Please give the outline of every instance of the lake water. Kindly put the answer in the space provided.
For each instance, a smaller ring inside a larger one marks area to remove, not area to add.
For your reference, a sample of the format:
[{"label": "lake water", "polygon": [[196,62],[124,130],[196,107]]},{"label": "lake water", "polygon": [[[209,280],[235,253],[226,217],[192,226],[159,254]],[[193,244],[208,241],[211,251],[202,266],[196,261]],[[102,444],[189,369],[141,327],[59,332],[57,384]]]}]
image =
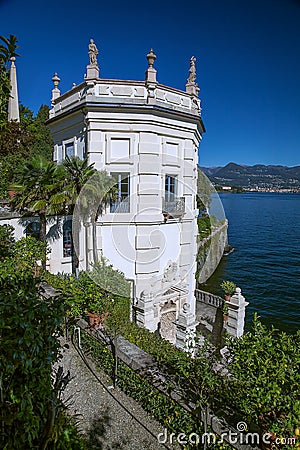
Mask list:
[{"label": "lake water", "polygon": [[234,252],[223,258],[216,271],[203,288],[215,294],[222,295],[219,286],[223,279],[234,281],[242,290],[243,295],[250,303],[247,308],[246,329],[251,322],[255,311],[259,314],[263,322],[289,332],[294,332],[299,329],[300,313],[300,194],[270,193],[247,193],[243,194],[219,194],[229,223],[228,236],[229,244],[235,248]]}]

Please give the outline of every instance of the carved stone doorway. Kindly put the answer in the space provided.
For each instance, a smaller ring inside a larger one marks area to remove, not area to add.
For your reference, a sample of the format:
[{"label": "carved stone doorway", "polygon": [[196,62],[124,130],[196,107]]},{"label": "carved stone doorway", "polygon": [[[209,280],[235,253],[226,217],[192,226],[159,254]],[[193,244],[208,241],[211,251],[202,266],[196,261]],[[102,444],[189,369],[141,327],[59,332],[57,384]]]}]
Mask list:
[{"label": "carved stone doorway", "polygon": [[160,329],[160,335],[165,339],[175,344],[176,340],[176,323],[175,325],[176,317],[176,305],[172,305],[169,304],[165,305],[161,308]]}]

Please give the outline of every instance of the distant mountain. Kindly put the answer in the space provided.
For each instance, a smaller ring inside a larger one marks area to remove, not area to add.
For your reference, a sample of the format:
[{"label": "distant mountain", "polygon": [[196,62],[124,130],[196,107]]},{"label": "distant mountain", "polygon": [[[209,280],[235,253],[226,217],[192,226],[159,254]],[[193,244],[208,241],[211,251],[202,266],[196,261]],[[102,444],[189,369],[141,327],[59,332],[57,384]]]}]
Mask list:
[{"label": "distant mountain", "polygon": [[217,171],[222,168],[222,166],[219,166],[215,167],[200,167],[200,168],[203,172],[204,173],[207,175],[212,175]]},{"label": "distant mountain", "polygon": [[266,165],[258,164],[253,166],[241,165],[231,162],[223,167],[200,167],[201,170],[207,175],[214,185],[225,186],[234,186],[241,187],[245,189],[293,189],[300,190],[300,166],[290,167],[278,165]]}]

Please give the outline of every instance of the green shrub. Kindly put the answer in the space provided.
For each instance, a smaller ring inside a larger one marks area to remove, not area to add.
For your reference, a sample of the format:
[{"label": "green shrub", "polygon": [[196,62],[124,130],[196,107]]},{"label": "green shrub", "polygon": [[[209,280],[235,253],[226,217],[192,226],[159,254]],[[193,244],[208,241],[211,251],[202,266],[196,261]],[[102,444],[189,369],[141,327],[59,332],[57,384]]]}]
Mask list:
[{"label": "green shrub", "polygon": [[[104,290],[94,282],[90,275],[90,272],[81,271],[78,276],[63,274],[54,275],[49,273],[44,273],[43,278],[59,292],[63,296],[65,304],[66,312],[69,318],[77,318],[83,315],[84,317],[88,312],[99,313],[109,312],[109,315],[114,316],[116,321],[122,316],[121,311],[123,312],[123,319],[128,318],[129,320],[129,300],[110,293]],[[119,310],[119,314],[115,312]]]},{"label": "green shrub", "polygon": [[10,225],[5,224],[5,225],[0,226],[0,261],[12,255],[13,250],[15,242],[14,235],[14,227]]},{"label": "green shrub", "polygon": [[28,270],[33,269],[37,266],[37,261],[40,261],[40,263],[46,262],[47,253],[48,255],[51,251],[46,241],[42,242],[31,236],[27,236],[20,239],[21,240],[16,241],[13,252],[14,258],[17,262],[24,270]]},{"label": "green shrub", "polygon": [[91,265],[92,269],[88,273],[93,281],[100,287],[100,289],[114,296],[123,297],[130,297],[130,287],[129,283],[125,280],[124,273],[113,267],[108,261],[105,257],[101,256],[99,260]]},{"label": "green shrub", "polygon": [[4,431],[1,438],[2,442],[1,449],[15,449],[34,448],[42,443],[44,431],[47,426],[47,419],[52,406],[51,365],[59,356],[60,343],[58,339],[61,333],[61,325],[64,314],[62,301],[58,299],[44,300],[38,293],[36,283],[32,273],[19,270],[14,260],[10,259],[4,262],[0,268],[1,309],[0,324],[1,347],[0,354],[1,404],[1,419]]},{"label": "green shrub", "polygon": [[294,335],[289,335],[284,332],[280,332],[273,327],[268,328],[261,323],[255,315],[252,330],[244,334],[241,339],[229,339],[229,348],[234,358],[228,368],[233,377],[226,381],[224,390],[226,402],[241,412],[247,423],[253,422],[259,425],[261,433],[272,432],[281,437],[293,437],[300,422],[300,397],[299,393],[300,379],[300,331]]},{"label": "green shrub", "polygon": [[209,216],[205,216],[207,217],[199,218],[197,220],[199,237],[199,241],[200,240],[209,236],[211,232],[211,221]]}]

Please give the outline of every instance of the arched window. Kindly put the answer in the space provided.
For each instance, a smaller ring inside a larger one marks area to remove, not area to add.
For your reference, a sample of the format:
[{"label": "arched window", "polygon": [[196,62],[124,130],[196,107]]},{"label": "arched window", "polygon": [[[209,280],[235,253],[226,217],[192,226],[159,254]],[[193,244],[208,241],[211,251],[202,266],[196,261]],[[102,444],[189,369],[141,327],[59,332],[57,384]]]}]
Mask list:
[{"label": "arched window", "polygon": [[63,257],[68,257],[73,255],[73,250],[72,231],[72,221],[71,219],[64,221],[63,228]]},{"label": "arched window", "polygon": [[40,223],[36,221],[32,221],[34,222],[30,222],[26,227],[25,231],[26,237],[29,236],[33,237],[39,240],[40,236]]}]

